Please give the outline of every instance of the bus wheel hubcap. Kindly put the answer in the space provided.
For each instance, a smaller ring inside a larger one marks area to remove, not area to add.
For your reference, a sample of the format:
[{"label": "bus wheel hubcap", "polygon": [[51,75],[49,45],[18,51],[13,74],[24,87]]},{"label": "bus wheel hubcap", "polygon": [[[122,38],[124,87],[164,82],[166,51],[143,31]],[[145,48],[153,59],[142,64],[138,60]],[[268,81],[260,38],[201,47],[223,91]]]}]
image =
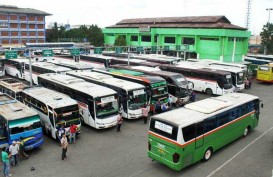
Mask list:
[{"label": "bus wheel hubcap", "polygon": [[207,150],[205,154],[205,158],[208,159],[209,159],[211,155],[211,151],[209,150]]},{"label": "bus wheel hubcap", "polygon": [[246,128],[244,132],[244,136],[246,136],[248,133],[248,128]]}]

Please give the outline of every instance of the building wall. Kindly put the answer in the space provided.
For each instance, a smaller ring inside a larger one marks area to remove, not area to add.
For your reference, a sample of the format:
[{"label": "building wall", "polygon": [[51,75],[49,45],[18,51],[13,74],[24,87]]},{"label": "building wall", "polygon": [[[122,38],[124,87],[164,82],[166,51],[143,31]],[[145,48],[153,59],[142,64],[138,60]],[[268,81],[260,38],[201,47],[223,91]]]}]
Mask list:
[{"label": "building wall", "polygon": [[0,16],[0,43],[3,47],[8,46],[17,46],[19,47],[23,45],[21,44],[28,43],[44,43],[46,38],[45,33],[45,16],[34,15],[22,14],[7,14],[1,13]]},{"label": "building wall", "polygon": [[116,38],[121,35],[126,37],[127,45],[134,46],[169,46],[170,50],[176,50],[176,45],[181,45],[182,50],[185,43],[189,47],[188,52],[196,52],[199,59],[209,59],[222,60],[227,62],[231,62],[242,61],[243,55],[247,54],[248,44],[248,40],[250,36],[250,32],[248,31],[225,29],[191,29],[187,28],[183,29],[179,28],[157,28],[145,29],[144,28],[145,32],[141,31],[137,28],[107,28],[103,29],[105,44],[113,45]]}]

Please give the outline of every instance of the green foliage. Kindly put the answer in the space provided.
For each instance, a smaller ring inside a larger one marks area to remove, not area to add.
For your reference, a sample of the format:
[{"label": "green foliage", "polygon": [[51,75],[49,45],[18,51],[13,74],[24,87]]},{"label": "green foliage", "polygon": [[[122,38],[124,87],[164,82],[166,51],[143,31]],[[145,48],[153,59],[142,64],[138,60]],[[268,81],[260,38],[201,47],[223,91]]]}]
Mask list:
[{"label": "green foliage", "polygon": [[114,44],[114,46],[127,46],[127,44],[124,36],[118,36],[115,41]]},{"label": "green foliage", "polygon": [[65,29],[66,28],[62,26],[58,28],[56,23],[55,22],[53,29],[47,30],[46,37],[46,41],[49,42],[58,42],[58,38],[87,38],[91,45],[98,46],[103,46],[104,42],[104,37],[101,28],[100,28],[96,25],[92,25],[88,28],[84,25],[79,28],[66,31]]},{"label": "green foliage", "polygon": [[262,40],[262,44],[265,48],[266,46],[267,52],[267,54],[273,54],[273,24],[271,23],[267,23],[267,24],[263,26],[262,32],[260,33]]}]

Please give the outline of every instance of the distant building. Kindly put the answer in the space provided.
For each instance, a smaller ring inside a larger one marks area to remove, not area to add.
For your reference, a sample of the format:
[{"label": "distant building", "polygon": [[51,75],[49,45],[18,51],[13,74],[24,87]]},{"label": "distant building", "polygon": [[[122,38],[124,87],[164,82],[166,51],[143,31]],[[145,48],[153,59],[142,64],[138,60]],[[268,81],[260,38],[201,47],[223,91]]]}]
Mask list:
[{"label": "distant building", "polygon": [[262,40],[260,35],[254,35],[252,36],[251,36],[249,40],[248,53],[257,54],[262,52],[261,49],[262,51],[261,46]]},{"label": "distant building", "polygon": [[114,25],[106,27],[103,31],[104,35],[105,45],[113,45],[117,36],[123,36],[126,40],[128,46],[140,46],[151,47],[151,49],[162,47],[163,50],[168,51],[179,52],[179,48],[183,50],[186,46],[189,47],[187,54],[190,54],[189,57],[195,57],[201,59],[211,59],[231,62],[242,61],[243,56],[247,53],[248,47],[248,39],[250,36],[250,32],[245,28],[234,25],[224,16],[198,16],[194,17],[180,17],[148,18],[126,19],[122,20]]},{"label": "distant building", "polygon": [[[47,26],[47,29],[53,29],[54,26],[56,22],[49,22]],[[62,26],[64,26],[64,24],[62,23],[57,23],[57,27],[60,28]]]},{"label": "distant building", "polygon": [[39,10],[27,8],[19,8],[15,6],[8,6],[0,5],[0,44],[2,47],[9,46],[21,46],[25,43],[44,43],[46,38],[45,29],[45,17],[51,15],[51,14]]}]

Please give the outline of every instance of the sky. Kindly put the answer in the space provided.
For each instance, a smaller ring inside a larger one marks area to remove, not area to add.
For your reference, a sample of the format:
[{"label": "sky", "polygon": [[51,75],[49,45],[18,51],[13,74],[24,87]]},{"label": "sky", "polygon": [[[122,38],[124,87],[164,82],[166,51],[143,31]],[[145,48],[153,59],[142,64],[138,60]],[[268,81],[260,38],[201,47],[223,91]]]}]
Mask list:
[{"label": "sky", "polygon": [[[246,9],[247,0],[159,0],[83,0],[65,0],[0,0],[0,5],[14,5],[23,8],[32,8],[52,14],[52,16],[46,17],[46,23],[55,22],[65,24],[69,22],[72,25],[87,25],[96,24],[100,27],[103,28],[107,26],[113,25],[123,19],[134,18],[161,17],[172,17],[195,16],[203,16],[224,15],[230,20],[232,24],[245,27]],[[249,30],[254,34],[258,34],[261,32],[263,25],[267,23],[269,14],[266,8],[273,8],[273,0],[251,0],[251,17]],[[273,11],[271,11],[271,18],[270,22],[273,23]]]}]

